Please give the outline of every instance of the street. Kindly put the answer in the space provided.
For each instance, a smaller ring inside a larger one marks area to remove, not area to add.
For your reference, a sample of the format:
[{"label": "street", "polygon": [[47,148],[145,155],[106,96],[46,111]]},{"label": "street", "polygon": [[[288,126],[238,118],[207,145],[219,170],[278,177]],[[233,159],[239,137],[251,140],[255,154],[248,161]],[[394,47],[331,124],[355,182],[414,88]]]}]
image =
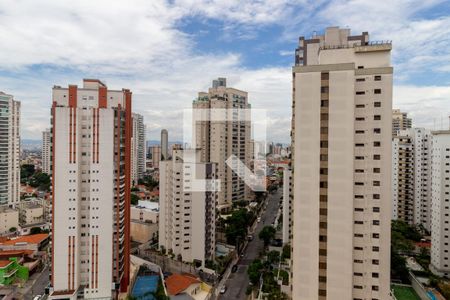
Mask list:
[{"label": "street", "polygon": [[[274,221],[279,207],[279,203],[282,196],[282,190],[278,189],[275,193],[267,195],[267,208],[261,215],[261,222],[258,222],[253,234],[253,240],[249,242],[242,258],[237,263],[238,269],[235,273],[231,273],[225,284],[227,288],[225,294],[219,295],[217,299],[225,300],[228,299],[232,300],[237,299],[246,299],[246,292],[249,282],[247,271],[248,266],[254,259],[258,258],[260,252],[263,250],[264,246],[263,241],[258,238],[258,235],[262,228],[267,225],[271,225]],[[218,291],[221,287],[219,284]]]},{"label": "street", "polygon": [[42,272],[34,274],[31,276],[30,281],[32,281],[32,285],[33,285],[24,295],[23,299],[28,300],[32,300],[34,296],[39,295],[44,295],[45,289],[48,286],[49,282],[49,271],[47,266],[44,268]]}]

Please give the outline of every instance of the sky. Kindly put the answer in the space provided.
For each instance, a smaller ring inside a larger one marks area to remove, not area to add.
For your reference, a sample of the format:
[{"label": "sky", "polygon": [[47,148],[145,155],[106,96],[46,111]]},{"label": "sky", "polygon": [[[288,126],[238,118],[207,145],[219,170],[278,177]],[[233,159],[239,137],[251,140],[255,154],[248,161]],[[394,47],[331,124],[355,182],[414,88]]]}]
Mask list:
[{"label": "sky", "polygon": [[315,31],[320,35],[328,25],[350,28],[355,35],[367,30],[371,40],[393,40],[392,63],[394,67],[394,107],[408,112],[413,119],[413,125],[434,129],[447,128],[450,111],[450,0],[333,0],[329,1],[315,0],[168,0],[102,1],[0,0],[0,91],[14,95],[22,104],[21,132],[24,139],[40,139],[42,131],[50,125],[51,88],[55,85],[82,84],[82,78],[99,78],[112,89],[130,88],[133,93],[133,111],[143,115],[147,128],[147,139],[158,139],[162,128],[169,129],[169,141],[182,140],[182,117],[184,108],[190,108],[199,91],[206,91],[216,77],[227,77],[228,85],[248,92],[252,108],[268,109],[268,139],[278,142],[289,142],[291,110],[291,70],[299,36],[311,37]]}]

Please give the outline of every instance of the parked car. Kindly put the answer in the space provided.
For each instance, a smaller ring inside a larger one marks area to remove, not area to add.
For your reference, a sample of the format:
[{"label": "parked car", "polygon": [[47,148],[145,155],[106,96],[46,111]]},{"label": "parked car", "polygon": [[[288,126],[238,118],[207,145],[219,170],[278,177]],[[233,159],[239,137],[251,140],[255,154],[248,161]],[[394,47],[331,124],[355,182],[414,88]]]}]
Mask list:
[{"label": "parked car", "polygon": [[233,273],[235,273],[237,271],[238,267],[236,264],[232,266],[231,271]]},{"label": "parked car", "polygon": [[220,290],[220,294],[225,294],[225,293],[227,289],[226,285],[223,285],[221,289]]}]

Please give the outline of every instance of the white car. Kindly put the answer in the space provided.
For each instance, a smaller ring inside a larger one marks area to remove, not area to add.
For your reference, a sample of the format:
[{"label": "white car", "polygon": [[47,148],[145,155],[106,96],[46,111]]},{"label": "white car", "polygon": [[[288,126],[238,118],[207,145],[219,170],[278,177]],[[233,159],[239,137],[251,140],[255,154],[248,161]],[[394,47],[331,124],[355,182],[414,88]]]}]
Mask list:
[{"label": "white car", "polygon": [[220,294],[225,294],[225,293],[227,289],[226,285],[224,285],[220,290]]}]

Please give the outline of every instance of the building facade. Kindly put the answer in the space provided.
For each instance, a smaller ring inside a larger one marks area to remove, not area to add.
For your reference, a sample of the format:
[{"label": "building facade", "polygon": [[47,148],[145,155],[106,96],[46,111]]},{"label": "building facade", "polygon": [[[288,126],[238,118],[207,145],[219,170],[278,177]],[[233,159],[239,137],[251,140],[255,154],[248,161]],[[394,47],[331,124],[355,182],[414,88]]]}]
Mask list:
[{"label": "building facade", "polygon": [[146,168],[146,142],[145,138],[146,134],[145,126],[143,116],[139,114],[134,113],[132,114],[133,124],[132,149],[132,155],[131,162],[132,160],[131,175],[132,185],[137,185],[139,179],[143,178]]},{"label": "building facade", "polygon": [[393,109],[392,114],[392,135],[395,136],[401,130],[405,130],[411,128],[412,128],[412,119],[408,117],[407,113],[399,111],[401,110],[399,109]]},{"label": "building facade", "polygon": [[292,240],[292,266],[291,270],[292,298],[305,300],[346,299],[390,299],[390,233],[391,211],[391,148],[392,126],[392,68],[390,62],[391,42],[371,42],[367,32],[352,36],[349,29],[326,28],[324,35],[314,35],[311,40],[300,36],[293,73],[292,170],[293,193]]},{"label": "building facade", "polygon": [[291,229],[292,214],[291,203],[292,205],[291,192],[291,187],[292,173],[290,169],[286,167],[283,172],[283,203],[282,234],[283,244],[289,244],[292,236],[292,227]]},{"label": "building facade", "polygon": [[17,209],[10,208],[9,206],[3,205],[5,206],[0,206],[0,220],[1,218],[0,227],[0,236],[10,234],[18,229],[19,225],[19,210]]},{"label": "building facade", "polygon": [[83,87],[69,84],[68,88],[57,86],[53,87],[52,126],[52,199],[54,199],[52,209],[52,258],[50,299],[111,299],[121,292],[126,292],[129,284],[130,250],[130,227],[131,142],[132,132],[131,93],[128,89],[118,90],[108,90],[105,84],[96,79],[83,79]]},{"label": "building facade", "polygon": [[15,100],[13,96],[0,92],[0,177],[0,205],[6,205],[13,206],[17,205],[20,199],[20,102]]},{"label": "building facade", "polygon": [[169,150],[168,141],[168,132],[166,129],[162,129],[161,132],[161,160],[165,160],[169,159],[168,154],[169,156],[168,148]]},{"label": "building facade", "polygon": [[151,158],[152,163],[152,167],[156,169],[159,169],[161,158],[161,146],[159,145],[155,145],[150,147],[150,151],[152,159]]},{"label": "building facade", "polygon": [[[215,215],[217,196],[217,192],[211,191],[200,191],[195,188],[194,180],[213,180],[217,178],[217,168],[215,163],[200,163],[200,151],[190,150],[173,150],[172,159],[161,162],[160,173],[160,200],[159,223],[159,246],[168,253],[172,253],[178,258],[186,262],[197,262],[204,266],[205,260],[213,260],[215,253]],[[206,189],[206,185],[201,188]]]},{"label": "building facade", "polygon": [[[218,168],[218,174],[221,184],[221,190],[219,193],[218,208],[219,210],[231,208],[232,202],[249,199],[250,190],[239,176],[227,166],[226,161],[230,156],[234,155],[239,159],[248,167],[252,156],[250,144],[251,144],[251,120],[247,117],[244,121],[243,116],[247,113],[250,108],[247,92],[227,87],[225,78],[220,78],[214,81],[208,92],[200,92],[197,98],[193,102],[194,116],[203,116],[201,121],[194,118],[194,144],[197,149],[201,149],[201,161],[206,162],[213,162],[217,164]],[[238,173],[244,174],[244,170],[238,168]],[[214,115],[220,117],[214,120]]]},{"label": "building facade", "polygon": [[450,129],[443,131],[436,131],[432,133],[432,186],[431,195],[432,207],[431,234],[432,238],[431,243],[431,257],[430,270],[435,274],[450,278],[450,240],[449,236],[450,228],[450,142]]},{"label": "building facade", "polygon": [[42,132],[42,148],[41,152],[42,166],[42,172],[51,175],[51,148],[52,144],[51,139],[51,131],[50,129],[46,129],[46,130]]}]

